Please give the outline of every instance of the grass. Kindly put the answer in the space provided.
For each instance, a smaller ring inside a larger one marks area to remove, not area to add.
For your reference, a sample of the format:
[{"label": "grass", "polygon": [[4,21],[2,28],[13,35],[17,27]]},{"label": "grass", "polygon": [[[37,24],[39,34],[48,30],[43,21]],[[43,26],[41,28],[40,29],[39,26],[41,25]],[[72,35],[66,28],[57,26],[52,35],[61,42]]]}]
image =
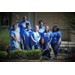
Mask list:
[{"label": "grass", "polygon": [[9,29],[7,28],[0,28],[0,51],[6,51],[10,50],[10,40],[9,33]]}]

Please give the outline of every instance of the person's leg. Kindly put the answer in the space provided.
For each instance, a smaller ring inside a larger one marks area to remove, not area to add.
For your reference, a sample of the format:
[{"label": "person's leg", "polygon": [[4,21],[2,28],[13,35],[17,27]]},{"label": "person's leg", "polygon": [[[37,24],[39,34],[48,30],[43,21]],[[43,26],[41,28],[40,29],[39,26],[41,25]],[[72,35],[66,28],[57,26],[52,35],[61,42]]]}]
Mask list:
[{"label": "person's leg", "polygon": [[35,45],[35,49],[38,49],[37,45]]},{"label": "person's leg", "polygon": [[54,47],[55,57],[57,57],[58,53],[58,48],[60,47],[61,43],[60,41],[59,45],[56,45],[55,43]]},{"label": "person's leg", "polygon": [[26,50],[29,50],[29,45],[26,45]]},{"label": "person's leg", "polygon": [[31,49],[34,50],[35,50],[35,46],[33,45],[31,45]]},{"label": "person's leg", "polygon": [[43,56],[47,54],[48,54],[48,57],[51,58],[50,53],[49,49],[48,51],[47,49],[45,52],[44,50]]}]

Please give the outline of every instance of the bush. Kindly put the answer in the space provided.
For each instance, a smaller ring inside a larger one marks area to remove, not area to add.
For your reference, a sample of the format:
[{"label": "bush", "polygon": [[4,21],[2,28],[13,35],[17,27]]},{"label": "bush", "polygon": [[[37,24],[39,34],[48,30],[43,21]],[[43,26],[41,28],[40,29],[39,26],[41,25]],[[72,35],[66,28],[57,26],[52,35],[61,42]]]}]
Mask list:
[{"label": "bush", "polygon": [[5,51],[9,52],[10,48],[10,42],[9,33],[9,29],[7,28],[0,28],[0,51]]},{"label": "bush", "polygon": [[0,59],[5,59],[7,55],[6,51],[0,51]]},{"label": "bush", "polygon": [[27,59],[31,60],[32,58],[32,60],[41,59],[42,58],[42,54],[41,50],[21,50],[23,51],[16,50],[12,50],[14,51],[10,51],[9,54],[9,58],[14,59]]}]

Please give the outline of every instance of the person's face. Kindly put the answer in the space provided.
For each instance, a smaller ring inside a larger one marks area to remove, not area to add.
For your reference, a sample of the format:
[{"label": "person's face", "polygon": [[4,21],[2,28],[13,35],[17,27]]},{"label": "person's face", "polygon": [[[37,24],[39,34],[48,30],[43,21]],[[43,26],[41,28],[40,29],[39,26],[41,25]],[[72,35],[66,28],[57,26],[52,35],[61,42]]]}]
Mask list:
[{"label": "person's face", "polygon": [[57,29],[58,28],[54,27],[54,31],[57,31]]},{"label": "person's face", "polygon": [[30,26],[28,26],[27,30],[29,31],[30,30]]},{"label": "person's face", "polygon": [[13,23],[18,26],[20,24],[17,22]]},{"label": "person's face", "polygon": [[46,27],[46,31],[47,33],[49,29],[47,25]]},{"label": "person's face", "polygon": [[13,29],[16,30],[17,26],[15,25]]},{"label": "person's face", "polygon": [[25,22],[27,20],[26,15],[24,18],[23,16],[23,21]]},{"label": "person's face", "polygon": [[42,44],[44,44],[44,39],[41,40]]},{"label": "person's face", "polygon": [[26,24],[26,28],[28,28],[29,24]]},{"label": "person's face", "polygon": [[43,22],[40,22],[40,27],[43,27]]},{"label": "person's face", "polygon": [[38,27],[36,25],[35,27],[35,31],[38,31]]}]

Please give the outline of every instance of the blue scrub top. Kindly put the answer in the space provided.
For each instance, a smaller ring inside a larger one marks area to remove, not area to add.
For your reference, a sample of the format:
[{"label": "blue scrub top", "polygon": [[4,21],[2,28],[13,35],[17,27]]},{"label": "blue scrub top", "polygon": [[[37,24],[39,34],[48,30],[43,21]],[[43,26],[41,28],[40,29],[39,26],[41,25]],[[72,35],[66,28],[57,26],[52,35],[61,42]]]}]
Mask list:
[{"label": "blue scrub top", "polygon": [[[18,31],[20,34],[20,28],[18,27],[17,26],[16,31]],[[11,34],[11,32],[13,28],[12,26],[9,31]]]},{"label": "blue scrub top", "polygon": [[[41,37],[40,33],[38,32],[33,31],[31,35],[36,42],[40,36]],[[31,38],[31,45],[38,45],[39,41],[36,43],[33,42]]]},{"label": "blue scrub top", "polygon": [[22,29],[26,27],[26,22],[28,22],[30,27],[31,27],[31,25],[29,21],[23,22],[25,21],[21,21],[18,26],[19,28],[20,26],[20,31],[22,31]]},{"label": "blue scrub top", "polygon": [[[11,49],[9,50],[15,50],[17,49],[13,47],[16,46],[18,49],[19,47],[19,42],[17,42],[13,39],[11,38]],[[19,35],[18,31],[12,30],[11,33],[11,37],[15,37],[16,35],[18,38],[19,41],[20,39],[20,33]]]},{"label": "blue scrub top", "polygon": [[39,31],[42,37],[42,33],[45,32],[45,27],[39,27]]},{"label": "blue scrub top", "polygon": [[46,45],[50,40],[52,36],[53,38],[51,30],[50,32],[46,32],[48,33],[44,32],[42,35],[42,37],[45,39]]},{"label": "blue scrub top", "polygon": [[26,43],[27,45],[31,45],[31,36],[32,30],[29,31],[27,30],[23,33],[23,37],[25,37]]},{"label": "blue scrub top", "polygon": [[[58,41],[61,36],[62,38],[62,35],[60,31],[55,31],[57,32],[52,32],[53,37],[51,43],[52,44],[56,44]],[[61,42],[61,41],[60,40],[60,42]]]}]

